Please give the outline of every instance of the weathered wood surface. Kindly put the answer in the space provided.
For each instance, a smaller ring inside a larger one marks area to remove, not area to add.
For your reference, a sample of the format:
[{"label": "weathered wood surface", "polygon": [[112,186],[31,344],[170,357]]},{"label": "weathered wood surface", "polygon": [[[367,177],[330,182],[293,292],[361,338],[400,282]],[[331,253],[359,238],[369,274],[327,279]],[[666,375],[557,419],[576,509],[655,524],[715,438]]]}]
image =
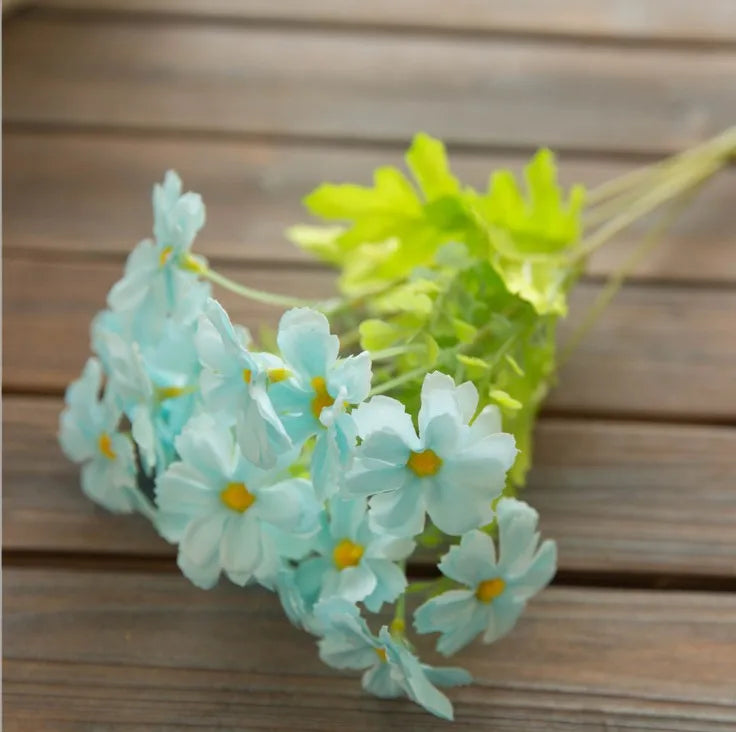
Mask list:
[{"label": "weathered wood surface", "polygon": [[[207,207],[207,223],[195,247],[216,262],[223,260],[306,263],[314,260],[287,241],[283,233],[287,227],[309,219],[300,202],[303,196],[323,180],[370,183],[372,170],[381,165],[402,163],[400,151],[312,144],[155,137],[151,138],[73,133],[45,134],[16,132],[6,134],[4,142],[4,249],[6,253],[50,252],[103,253],[119,257],[126,255],[135,242],[151,233],[150,189],[169,167],[177,168],[186,185],[202,193]],[[675,223],[656,252],[641,264],[635,275],[656,280],[736,282],[736,252],[731,231],[731,204],[736,188],[736,168],[715,177]],[[528,156],[519,154],[469,152],[451,149],[451,162],[461,180],[485,189],[491,169],[507,166],[520,173]],[[561,155],[560,174],[565,186],[579,181],[591,187],[632,170],[639,163]],[[622,265],[633,244],[638,243],[651,222],[630,229],[616,244],[600,249],[589,264],[590,275],[607,275]]]},{"label": "weathered wood surface", "polygon": [[[735,335],[736,292],[730,290],[629,286],[619,294],[561,373],[559,386],[552,394],[547,405],[556,411],[684,418],[729,420],[733,415],[736,392],[736,341]],[[119,262],[46,258],[30,259],[13,258],[4,264],[4,381],[5,389],[59,391],[79,373],[89,351],[89,323],[96,312],[104,307],[106,291],[122,275]],[[231,265],[223,268],[223,272],[249,285],[310,298],[327,298],[334,290],[331,272]],[[218,290],[218,294],[234,319],[256,331],[258,323],[276,324],[281,311]],[[562,339],[574,327],[580,314],[590,307],[601,286],[582,283],[572,298],[572,315],[563,328]]]},{"label": "weathered wood surface", "polygon": [[[733,455],[736,450],[736,431],[728,428],[550,419],[542,419],[537,429],[535,465],[524,497],[540,511],[542,532],[558,541],[561,571],[614,574],[628,572],[692,576],[733,577],[736,552],[736,494],[733,490]],[[79,470],[62,455],[55,438],[62,399],[39,397],[9,397],[5,399],[3,420],[4,548],[11,551],[113,554],[131,557],[171,557],[174,552],[142,518],[111,515],[88,501],[79,490]]]},{"label": "weathered wood surface", "polygon": [[[313,639],[289,626],[272,595],[225,585],[212,592],[200,592],[179,576],[10,569],[4,578],[4,709],[6,729],[73,728],[154,724],[211,729],[216,726],[244,728],[358,729],[446,729],[446,725],[428,717],[406,701],[379,701],[363,695],[354,676],[325,668],[317,658]],[[732,595],[553,588],[534,600],[512,635],[489,648],[476,644],[459,653],[456,660],[474,671],[477,686],[451,691],[459,724],[476,729],[595,729],[726,730],[736,725],[736,701],[732,683],[736,673],[736,598]],[[430,645],[422,638],[419,645],[424,652]]]},{"label": "weathered wood surface", "polygon": [[[298,200],[321,179],[367,181],[373,166],[397,162],[410,135],[419,127],[447,138],[459,176],[481,186],[493,166],[519,167],[534,148],[548,143],[561,151],[562,179],[595,185],[665,152],[674,151],[736,122],[736,15],[729,0],[628,0],[422,1],[359,3],[352,0],[180,0],[38,0],[42,8],[13,16],[4,28],[3,295],[4,314],[3,531],[4,728],[9,730],[274,729],[446,729],[408,702],[380,702],[363,695],[356,680],[333,672],[318,662],[312,640],[289,627],[272,596],[226,585],[201,593],[175,573],[171,550],[141,518],[112,516],[82,498],[75,468],[64,460],[54,438],[62,392],[88,356],[88,325],[133,244],[150,232],[150,187],[169,166],[179,169],[187,186],[204,193],[210,219],[197,247],[228,274],[254,285],[317,298],[332,292],[331,274],[292,248],[282,238],[283,227],[305,220]],[[654,256],[644,263],[565,369],[537,430],[537,453],[527,498],[541,511],[543,532],[559,540],[561,580],[581,587],[553,587],[535,600],[513,635],[491,648],[475,645],[456,659],[475,673],[478,685],[452,692],[460,728],[503,730],[731,730],[736,728],[736,647],[734,454],[736,446],[736,265],[732,202],[736,180],[733,168],[707,187]],[[596,255],[577,294],[569,329],[601,288],[596,279],[620,267],[642,227]],[[219,293],[237,321],[274,323],[279,312]],[[719,589],[718,593],[664,591],[663,586]]]},{"label": "weathered wood surface", "polygon": [[35,5],[46,8],[103,12],[170,14],[249,21],[313,22],[331,25],[376,26],[398,29],[425,29],[446,32],[461,31],[627,40],[694,42],[734,41],[736,37],[736,15],[730,0],[707,0],[696,4],[688,0],[571,0],[526,0],[509,3],[504,0],[455,0],[451,3],[441,0],[373,0],[369,4],[358,0],[226,0],[60,0],[36,0]]},{"label": "weathered wood surface", "polygon": [[303,137],[402,141],[419,128],[464,145],[538,146],[616,152],[661,153],[680,149],[728,127],[736,116],[736,51],[633,48],[539,43],[527,40],[426,37],[420,35],[248,27],[184,23],[156,24],[135,21],[114,23],[93,19],[80,24],[74,17],[35,18],[31,15],[17,18],[4,42],[4,118],[8,122],[238,134],[297,135]]}]

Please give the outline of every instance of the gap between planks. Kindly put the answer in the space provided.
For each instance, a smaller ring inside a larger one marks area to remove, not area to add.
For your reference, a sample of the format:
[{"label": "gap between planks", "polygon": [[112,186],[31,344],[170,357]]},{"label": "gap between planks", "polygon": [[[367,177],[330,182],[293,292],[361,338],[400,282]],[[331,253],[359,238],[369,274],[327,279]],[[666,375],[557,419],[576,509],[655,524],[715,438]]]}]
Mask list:
[{"label": "gap between planks", "polygon": [[[542,418],[537,425],[534,466],[523,497],[540,511],[542,535],[558,540],[560,570],[570,578],[634,576],[633,584],[654,578],[666,581],[694,583],[695,576],[723,578],[734,577],[736,498],[732,490],[732,456],[736,450],[736,429],[591,422]],[[171,558],[174,549],[163,541],[146,521],[136,516],[109,514],[85,498],[79,487],[79,469],[62,455],[55,436],[62,403],[60,399],[5,397],[3,427],[4,547],[18,562],[52,555],[75,556],[82,554]]]},{"label": "gap between planks", "polygon": [[[62,570],[81,572],[111,572],[145,574],[180,574],[174,555],[167,557],[143,554],[127,554],[7,549],[2,552],[3,567],[21,569]],[[553,587],[566,587],[625,590],[652,590],[668,592],[681,592],[736,593],[736,576],[639,572],[634,571],[612,572],[604,570],[563,570],[558,570],[551,583]],[[418,557],[407,564],[406,573],[409,581],[430,579],[441,576],[437,567]],[[131,516],[130,521],[139,519]]]},{"label": "gap between planks", "polygon": [[[728,396],[736,393],[736,345],[732,315],[736,310],[736,292],[629,285],[621,291],[560,373],[560,384],[550,395],[546,405],[556,413],[661,418],[729,424],[734,420],[733,402]],[[33,262],[12,258],[4,262],[4,386],[11,391],[59,392],[77,375],[89,352],[89,323],[96,312],[104,307],[105,293],[121,273],[119,266],[102,262],[71,262],[61,259]],[[319,271],[295,271],[286,268],[251,270],[246,266],[223,268],[224,273],[251,286],[323,300],[335,292],[331,273]],[[221,290],[214,290],[235,321],[250,326],[275,326],[281,310],[245,300]],[[600,291],[600,286],[581,283],[572,293],[570,318],[562,324],[562,341]],[[36,294],[45,292],[41,301]]]},{"label": "gap between planks", "polygon": [[330,30],[347,29],[374,32],[456,35],[476,37],[506,37],[554,42],[573,42],[696,48],[731,47],[736,44],[736,23],[729,0],[708,0],[695,10],[689,0],[668,3],[665,8],[656,0],[558,1],[553,8],[544,0],[526,2],[520,7],[503,1],[455,0],[451,11],[443,0],[406,0],[398,4],[389,0],[375,1],[368,5],[358,1],[332,0],[282,0],[277,3],[265,0],[38,0],[32,5],[37,14],[65,14],[77,17],[106,17],[113,21],[119,18],[140,17],[149,22],[181,22],[308,27]]},{"label": "gap between planks", "polygon": [[[560,46],[517,41],[438,38],[385,34],[360,34],[361,43],[347,31],[327,33],[306,29],[286,34],[279,30],[184,25],[180,26],[92,22],[81,24],[29,16],[16,18],[7,32],[4,45],[4,111],[6,121],[104,126],[290,134],[323,138],[370,138],[396,142],[422,126],[447,140],[482,145],[528,146],[543,143],[561,149],[655,152],[676,151],[732,124],[736,99],[726,81],[736,69],[736,53],[655,49]],[[464,114],[447,114],[460,107]]]},{"label": "gap between planks", "polygon": [[[422,730],[446,727],[404,701],[386,702],[363,695],[355,676],[326,669],[319,661],[313,639],[289,626],[275,597],[255,588],[245,592],[227,583],[208,593],[192,587],[183,577],[109,572],[86,573],[10,568],[4,579],[4,710],[11,719],[42,719],[61,714],[68,721],[179,722],[211,728],[213,716],[227,726],[283,726],[287,716],[311,721],[315,729],[395,725]],[[719,593],[623,591],[552,587],[534,598],[512,634],[490,647],[475,642],[453,658],[473,673],[476,685],[451,691],[459,728],[500,721],[511,729],[547,729],[553,720],[557,729],[618,728],[685,730],[726,730],[736,722],[732,680],[736,674],[736,597]],[[436,664],[429,637],[417,637],[421,657]]]}]

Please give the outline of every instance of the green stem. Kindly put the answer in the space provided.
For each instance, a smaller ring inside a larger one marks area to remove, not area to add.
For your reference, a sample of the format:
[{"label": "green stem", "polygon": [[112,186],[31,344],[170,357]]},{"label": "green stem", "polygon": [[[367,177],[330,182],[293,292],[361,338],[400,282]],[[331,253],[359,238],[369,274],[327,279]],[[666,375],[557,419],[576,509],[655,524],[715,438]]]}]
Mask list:
[{"label": "green stem", "polygon": [[561,348],[558,363],[558,369],[564,365],[586,335],[597,321],[603,311],[611,301],[629,275],[661,242],[666,231],[681,213],[686,204],[699,190],[705,180],[701,180],[699,184],[682,194],[672,207],[648,233],[624,262],[612,275],[579,326],[575,329],[569,339]]},{"label": "green stem", "polygon": [[651,188],[652,180],[661,177],[666,174],[671,167],[703,158],[727,158],[733,154],[736,147],[736,126],[730,128],[701,144],[663,160],[629,172],[623,175],[608,181],[589,191],[586,197],[586,206],[590,208],[619,195],[638,188],[640,192],[646,192],[646,188]]},{"label": "green stem", "polygon": [[209,268],[200,265],[196,271],[202,277],[209,280],[223,288],[241,296],[270,306],[287,308],[296,307],[308,307],[316,309],[328,314],[334,313],[346,306],[341,298],[324,301],[312,301],[264,291],[241,284]]},{"label": "green stem", "polygon": [[621,214],[608,221],[581,242],[580,248],[574,257],[577,259],[583,259],[634,222],[657,208],[661,205],[685,192],[710,176],[721,167],[723,161],[710,159],[700,166],[696,170],[681,179],[667,180]]},{"label": "green stem", "polygon": [[[402,593],[397,600],[395,607],[394,616],[390,625],[390,631],[393,636],[403,637],[405,634],[406,622],[405,624],[406,604],[406,594]],[[406,560],[399,562],[402,572],[405,572]]]},{"label": "green stem", "polygon": [[409,353],[416,353],[426,350],[423,345],[415,344],[403,344],[376,351],[370,353],[371,359],[373,361],[385,360]]},{"label": "green stem", "polygon": [[373,396],[385,393],[408,382],[421,377],[425,375],[428,371],[427,366],[423,366],[395,377],[383,383],[378,385],[371,389],[370,396]]}]

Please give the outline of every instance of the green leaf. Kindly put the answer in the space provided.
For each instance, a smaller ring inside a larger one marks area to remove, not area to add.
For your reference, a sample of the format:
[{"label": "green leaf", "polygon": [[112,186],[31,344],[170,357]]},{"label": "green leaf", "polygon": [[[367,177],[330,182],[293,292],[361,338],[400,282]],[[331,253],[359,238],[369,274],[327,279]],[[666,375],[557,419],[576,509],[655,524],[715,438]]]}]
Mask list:
[{"label": "green leaf", "polygon": [[435,282],[425,279],[416,279],[390,289],[386,294],[377,296],[373,302],[376,311],[380,313],[405,312],[413,314],[423,319],[431,314],[433,306],[433,296],[439,292],[440,288]]},{"label": "green leaf", "polygon": [[440,349],[435,339],[430,334],[426,333],[424,335],[424,340],[427,350],[426,354],[428,367],[432,367],[437,363],[440,353]]},{"label": "green leaf", "polygon": [[395,326],[382,320],[374,319],[363,320],[359,327],[361,347],[365,350],[374,351],[385,349],[395,344],[401,337],[401,330]]},{"label": "green leaf", "polygon": [[303,225],[291,226],[286,231],[286,238],[301,248],[327,261],[339,263],[342,259],[338,241],[339,237],[344,233],[345,229],[339,226],[325,227]]},{"label": "green leaf", "polygon": [[466,368],[468,377],[472,380],[482,378],[490,372],[491,366],[488,362],[480,358],[462,354],[457,354],[456,359]]},{"label": "green leaf", "polygon": [[424,133],[418,133],[413,140],[411,146],[406,155],[406,162],[416,180],[426,199],[430,201],[445,195],[455,195],[460,191],[459,181],[450,173],[445,148],[442,142]]},{"label": "green leaf", "polygon": [[322,184],[303,200],[309,212],[327,219],[349,220],[369,215],[388,215],[405,217],[411,215],[418,215],[421,211],[421,204],[411,184],[400,170],[392,167],[382,167],[374,171],[374,184],[373,188],[350,184]]},{"label": "green leaf", "polygon": [[453,318],[452,321],[453,330],[457,338],[461,343],[468,344],[472,343],[475,339],[477,334],[477,328],[471,324],[464,321],[458,318]]},{"label": "green leaf", "polygon": [[519,401],[510,396],[507,392],[499,389],[492,389],[489,393],[489,397],[502,408],[513,412],[522,408],[523,404]]},{"label": "green leaf", "polygon": [[504,359],[511,367],[514,372],[517,376],[524,377],[525,373],[514,357],[509,354],[504,355]]}]

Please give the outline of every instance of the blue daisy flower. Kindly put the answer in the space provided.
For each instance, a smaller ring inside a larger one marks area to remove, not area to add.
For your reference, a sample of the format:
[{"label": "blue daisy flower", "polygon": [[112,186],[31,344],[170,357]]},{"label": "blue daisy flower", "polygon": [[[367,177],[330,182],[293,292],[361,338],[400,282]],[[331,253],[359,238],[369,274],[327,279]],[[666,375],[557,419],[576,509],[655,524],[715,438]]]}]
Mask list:
[{"label": "blue daisy flower", "polygon": [[367,351],[338,361],[339,339],[330,332],[328,320],[323,314],[308,308],[296,308],[286,312],[281,319],[277,339],[278,345],[289,373],[288,378],[273,387],[271,391],[274,403],[290,436],[295,443],[300,444],[310,437],[317,435],[311,466],[312,480],[318,496],[325,501],[339,490],[345,471],[349,468],[358,432],[352,417],[346,410],[346,406],[361,403],[369,394],[371,378],[371,362]]},{"label": "blue daisy flower", "polygon": [[100,400],[103,377],[101,363],[92,357],[87,363],[80,378],[67,387],[65,400],[66,406],[60,417],[59,441],[64,452],[72,461],[83,464],[81,475],[81,485],[85,495],[111,511],[125,513],[142,508],[145,501],[137,488],[135,451],[130,436],[120,433],[119,428],[122,412],[108,394]]},{"label": "blue daisy flower", "polygon": [[472,683],[472,677],[462,668],[434,668],[421,662],[406,646],[401,639],[393,637],[384,625],[376,637],[372,634],[363,619],[348,607],[329,606],[321,613],[326,630],[323,638],[318,642],[320,657],[327,665],[340,669],[365,670],[362,679],[362,685],[365,690],[381,698],[392,698],[406,696],[436,716],[450,720],[454,719],[451,701],[435,686],[457,686]]},{"label": "blue daisy flower", "polygon": [[97,321],[93,337],[95,350],[101,354],[106,366],[109,390],[131,423],[131,434],[138,447],[142,465],[146,472],[162,472],[175,456],[174,440],[196,408],[200,366],[192,340],[192,328],[178,324],[169,319],[154,342],[142,343],[130,339],[130,334],[121,332],[120,321],[109,317]]},{"label": "blue daisy flower", "polygon": [[452,547],[438,565],[444,575],[462,584],[466,589],[448,591],[429,600],[417,609],[414,616],[416,630],[421,633],[440,632],[436,650],[448,656],[466,645],[477,635],[483,631],[483,642],[490,643],[508,633],[515,624],[527,601],[549,583],[556,570],[556,544],[549,539],[538,547],[539,535],[537,531],[538,513],[522,501],[508,498],[500,501],[497,507],[500,555],[497,561],[493,540],[486,534],[475,529],[464,536],[459,545]]},{"label": "blue daisy flower", "polygon": [[302,591],[302,595],[314,604],[319,599],[338,597],[354,603],[362,601],[369,611],[378,612],[384,602],[393,602],[406,588],[407,582],[403,570],[395,563],[410,555],[415,546],[413,541],[375,533],[370,529],[367,518],[367,506],[364,499],[346,500],[335,496],[329,503],[329,517],[315,541],[315,549],[321,556],[305,559],[296,570],[296,581]]},{"label": "blue daisy flower", "polygon": [[506,473],[515,461],[516,450],[513,436],[502,432],[499,413],[495,407],[487,407],[469,424],[477,408],[478,392],[470,381],[456,387],[451,377],[434,371],[426,376],[421,389],[421,406],[418,417],[419,436],[402,403],[388,397],[378,396],[361,405],[354,414],[362,444],[356,449],[354,467],[347,480],[346,489],[351,495],[370,496],[370,517],[375,528],[400,536],[415,535],[423,530],[426,512],[440,530],[449,535],[460,535],[473,528],[489,523],[493,517],[492,502],[504,489]]},{"label": "blue daisy flower", "polygon": [[190,322],[196,318],[210,290],[209,284],[198,279],[196,272],[201,263],[188,252],[192,242],[205,221],[205,210],[200,195],[190,192],[182,194],[182,183],[175,171],[167,171],[163,184],[156,184],[153,191],[154,233],[155,241],[144,240],[129,254],[123,278],[113,286],[108,295],[108,304],[113,311],[137,311],[139,317],[145,319],[170,314],[184,322]]},{"label": "blue daisy flower", "polygon": [[249,337],[246,331],[234,329],[225,311],[217,301],[210,299],[205,306],[205,316],[200,320],[196,338],[197,349],[203,369],[200,380],[202,398],[209,409],[222,412],[234,422],[240,449],[250,461],[263,467],[273,467],[278,456],[292,447],[291,440],[273,406],[268,391],[268,383],[284,379],[286,372],[280,359],[270,354],[250,352],[247,347]]},{"label": "blue daisy flower", "polygon": [[245,585],[254,579],[266,586],[272,586],[281,563],[278,544],[268,527],[274,527],[295,534],[307,534],[315,530],[321,506],[316,502],[311,484],[304,479],[283,478],[282,464],[267,472],[243,458],[231,428],[207,414],[201,414],[191,419],[175,442],[179,457],[156,482],[156,499],[159,509],[158,531],[169,541],[178,543],[178,564],[186,576],[199,587],[211,588],[223,570],[235,584]]}]

